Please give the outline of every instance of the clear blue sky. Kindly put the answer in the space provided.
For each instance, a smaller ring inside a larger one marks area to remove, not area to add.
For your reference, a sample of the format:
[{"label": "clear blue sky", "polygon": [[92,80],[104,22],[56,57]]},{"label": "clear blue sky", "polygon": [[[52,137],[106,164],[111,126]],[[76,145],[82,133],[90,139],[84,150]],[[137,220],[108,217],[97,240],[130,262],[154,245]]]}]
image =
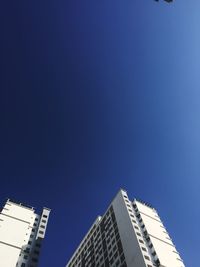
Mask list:
[{"label": "clear blue sky", "polygon": [[0,46],[0,114],[1,118],[0,139],[0,203],[4,203],[6,197],[18,199],[39,209],[45,206],[52,208],[51,216],[41,259],[41,267],[63,266],[97,215],[102,213],[121,186],[128,191],[130,198],[138,197],[151,203],[156,207],[184,260],[187,267],[197,266],[199,262],[200,236],[198,231],[200,218],[200,103],[200,0],[175,0],[172,5],[160,0],[159,4],[153,0],[78,0],[22,1],[1,1],[0,8],[1,41]]}]

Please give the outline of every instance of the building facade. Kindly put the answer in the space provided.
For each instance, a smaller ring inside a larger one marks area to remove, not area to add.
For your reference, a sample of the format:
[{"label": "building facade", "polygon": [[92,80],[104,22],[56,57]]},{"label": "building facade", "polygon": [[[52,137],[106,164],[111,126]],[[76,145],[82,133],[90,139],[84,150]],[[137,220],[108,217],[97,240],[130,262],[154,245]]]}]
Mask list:
[{"label": "building facade", "polygon": [[41,215],[36,214],[34,208],[8,199],[0,213],[0,266],[5,267],[36,267],[38,266],[40,251],[43,238],[44,239],[50,211],[51,210],[47,208],[43,208]]},{"label": "building facade", "polygon": [[120,190],[108,208],[105,214],[101,217],[99,216],[94,223],[65,267],[151,267],[155,266],[168,267],[184,267],[184,264],[172,241],[155,209],[149,205],[136,199],[132,201],[130,201],[125,190]]}]

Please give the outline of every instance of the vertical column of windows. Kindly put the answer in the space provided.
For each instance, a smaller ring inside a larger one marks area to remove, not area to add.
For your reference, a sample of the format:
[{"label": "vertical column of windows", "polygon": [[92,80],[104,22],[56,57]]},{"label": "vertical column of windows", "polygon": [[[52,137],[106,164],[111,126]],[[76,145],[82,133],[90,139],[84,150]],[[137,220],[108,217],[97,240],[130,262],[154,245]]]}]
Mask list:
[{"label": "vertical column of windows", "polygon": [[[153,265],[158,266],[160,266],[160,262],[157,256],[149,235],[147,231],[144,223],[141,216],[136,204],[137,203],[132,203],[138,225],[140,229],[140,233],[142,234],[142,239],[138,238],[143,255],[147,265],[147,267],[151,267],[153,266],[149,264],[150,261]],[[141,238],[141,235],[137,235],[140,236]],[[145,246],[146,244],[146,248]]]}]

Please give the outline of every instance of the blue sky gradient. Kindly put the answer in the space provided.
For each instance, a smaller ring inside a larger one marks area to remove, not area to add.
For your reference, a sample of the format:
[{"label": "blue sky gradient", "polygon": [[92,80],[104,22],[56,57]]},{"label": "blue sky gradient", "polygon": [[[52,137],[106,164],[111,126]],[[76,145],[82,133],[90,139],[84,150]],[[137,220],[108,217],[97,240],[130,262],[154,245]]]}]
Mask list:
[{"label": "blue sky gradient", "polygon": [[127,189],[130,198],[137,197],[151,203],[156,207],[187,267],[197,266],[200,237],[198,233],[200,214],[200,163],[200,31],[200,0],[176,0],[171,4],[162,1],[158,3],[152,0],[89,0],[25,1],[2,1],[0,8],[1,41],[0,46],[1,70],[0,89],[0,114],[1,118],[0,139],[0,165],[1,193],[0,201],[2,205],[7,197],[14,198],[38,208],[45,206],[52,208],[51,216],[40,264],[47,267],[64,266],[77,245],[98,214],[102,214],[120,187]]}]

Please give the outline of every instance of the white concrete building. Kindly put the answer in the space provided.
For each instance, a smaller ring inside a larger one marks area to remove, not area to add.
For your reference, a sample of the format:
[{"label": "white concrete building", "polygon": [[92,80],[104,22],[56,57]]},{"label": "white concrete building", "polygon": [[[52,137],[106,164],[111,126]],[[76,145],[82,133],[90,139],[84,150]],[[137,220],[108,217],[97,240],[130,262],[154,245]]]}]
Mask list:
[{"label": "white concrete building", "polygon": [[39,257],[42,241],[44,238],[50,211],[48,208],[44,208],[41,215],[36,214],[34,208],[25,205],[8,199],[5,205],[0,213],[0,267],[34,267],[38,266]]},{"label": "white concrete building", "polygon": [[102,217],[98,217],[65,267],[151,267],[155,266],[168,267],[184,267],[184,264],[156,211],[156,210],[146,203],[136,200],[130,201],[125,190],[120,190],[108,208],[106,212]]}]

